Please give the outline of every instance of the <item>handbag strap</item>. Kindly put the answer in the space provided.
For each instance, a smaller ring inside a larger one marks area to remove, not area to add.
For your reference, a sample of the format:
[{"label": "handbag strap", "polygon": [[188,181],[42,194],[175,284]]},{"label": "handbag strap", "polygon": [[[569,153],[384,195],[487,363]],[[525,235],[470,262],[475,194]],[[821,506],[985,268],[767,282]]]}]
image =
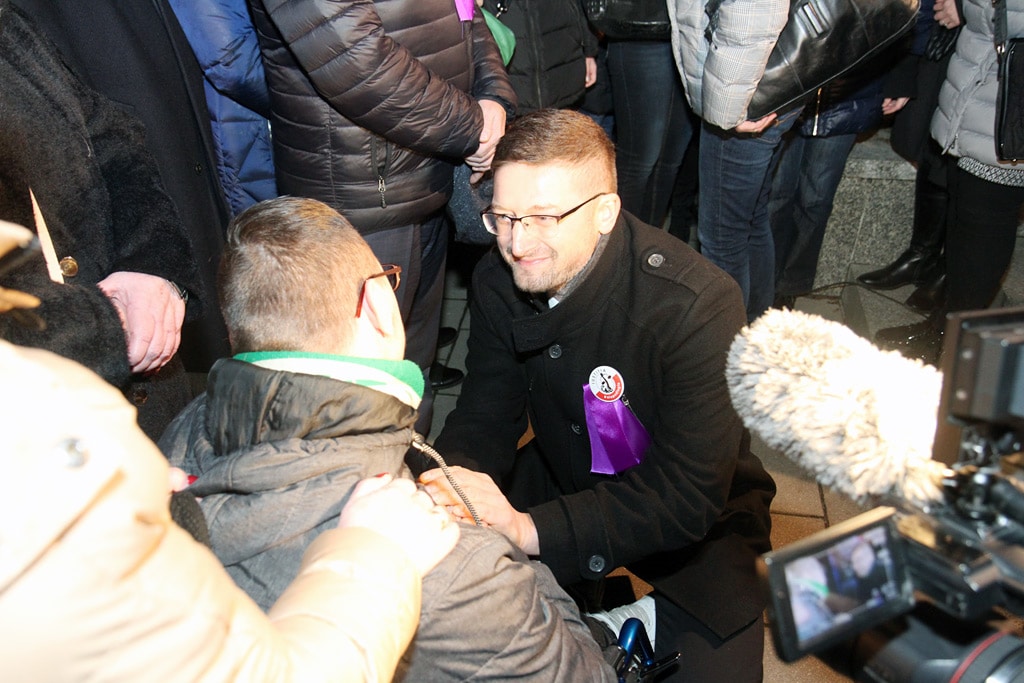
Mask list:
[{"label": "handbag strap", "polygon": [[1006,48],[1007,36],[1008,29],[1007,26],[1008,22],[1007,13],[1006,0],[993,0],[993,6],[995,10],[995,14],[993,22],[993,35],[997,53],[1001,60]]}]

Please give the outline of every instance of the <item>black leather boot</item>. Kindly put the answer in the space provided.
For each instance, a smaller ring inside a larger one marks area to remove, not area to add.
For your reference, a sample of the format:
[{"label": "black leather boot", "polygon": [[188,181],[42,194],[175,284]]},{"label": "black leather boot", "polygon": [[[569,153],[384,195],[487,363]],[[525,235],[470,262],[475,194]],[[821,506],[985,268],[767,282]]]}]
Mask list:
[{"label": "black leather boot", "polygon": [[907,299],[905,303],[915,311],[924,314],[929,314],[945,305],[946,276],[944,271],[937,271],[928,281],[918,287]]},{"label": "black leather boot", "polygon": [[919,172],[915,185],[914,225],[909,246],[896,260],[883,268],[862,274],[856,280],[871,288],[884,290],[893,289],[909,284],[924,284],[938,264],[944,243],[946,207],[948,202],[948,194],[945,187],[927,179],[927,175]]},{"label": "black leather boot", "polygon": [[886,290],[893,289],[916,282],[919,278],[920,272],[926,268],[930,268],[936,257],[932,254],[912,246],[903,252],[895,261],[880,269],[862,274],[857,278],[858,282],[872,288]]}]

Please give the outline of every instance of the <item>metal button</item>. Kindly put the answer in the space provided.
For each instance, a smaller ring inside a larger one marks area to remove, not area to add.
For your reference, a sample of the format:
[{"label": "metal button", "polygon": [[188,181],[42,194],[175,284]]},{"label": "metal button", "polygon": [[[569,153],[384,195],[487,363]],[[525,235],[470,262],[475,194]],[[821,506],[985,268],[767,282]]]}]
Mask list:
[{"label": "metal button", "polygon": [[88,458],[88,454],[79,441],[74,439],[70,439],[58,445],[59,454],[60,458],[65,466],[74,468],[78,468],[85,464]]},{"label": "metal button", "polygon": [[142,406],[148,401],[148,393],[146,389],[141,387],[133,387],[130,392],[130,398],[133,404],[137,406]]},{"label": "metal button", "polygon": [[582,426],[577,423],[572,423],[570,427],[573,432],[578,435],[582,433]]},{"label": "metal button", "polygon": [[202,173],[204,169],[202,164],[197,162],[194,166],[195,173],[198,175]]},{"label": "metal button", "polygon": [[562,348],[558,344],[554,344],[548,348],[548,354],[551,359],[557,359],[561,357],[562,353]]},{"label": "metal button", "polygon": [[648,264],[652,267],[657,268],[664,264],[665,258],[662,254],[658,253],[654,253],[649,256],[647,260]]},{"label": "metal button", "polygon": [[597,555],[592,555],[588,561],[588,567],[592,572],[599,573],[605,569],[606,561],[603,556]]},{"label": "metal button", "polygon": [[62,258],[59,262],[61,272],[64,277],[75,277],[79,271],[79,267],[76,260],[73,257],[67,256]]}]

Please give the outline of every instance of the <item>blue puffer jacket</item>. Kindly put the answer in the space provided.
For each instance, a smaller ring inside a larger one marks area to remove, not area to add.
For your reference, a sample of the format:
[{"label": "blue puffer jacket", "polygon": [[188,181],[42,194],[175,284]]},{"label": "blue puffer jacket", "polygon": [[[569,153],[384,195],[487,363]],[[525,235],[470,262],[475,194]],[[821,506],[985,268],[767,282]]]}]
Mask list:
[{"label": "blue puffer jacket", "polygon": [[205,76],[205,92],[216,146],[218,174],[225,197],[234,215],[258,201],[277,196],[269,122],[270,103],[257,36],[251,21],[246,0],[210,0],[201,4],[190,0],[169,0]]}]

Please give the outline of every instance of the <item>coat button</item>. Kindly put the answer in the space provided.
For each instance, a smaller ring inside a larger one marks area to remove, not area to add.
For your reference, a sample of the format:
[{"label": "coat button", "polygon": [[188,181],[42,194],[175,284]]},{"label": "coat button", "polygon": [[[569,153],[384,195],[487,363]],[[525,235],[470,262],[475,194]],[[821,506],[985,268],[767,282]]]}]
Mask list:
[{"label": "coat button", "polygon": [[548,354],[551,359],[557,359],[561,357],[562,353],[562,348],[558,344],[554,344],[548,348]]},{"label": "coat button", "polygon": [[592,572],[601,573],[606,567],[606,559],[599,555],[592,555],[588,561],[588,567]]},{"label": "coat button", "polygon": [[148,393],[146,389],[142,387],[133,387],[130,391],[130,398],[133,404],[137,406],[142,406],[148,401]]},{"label": "coat button", "polygon": [[577,423],[572,423],[570,427],[573,432],[579,436],[582,432],[582,426]]},{"label": "coat button", "polygon": [[65,466],[72,468],[78,468],[85,464],[88,458],[86,451],[78,440],[70,439],[59,445],[59,456]]},{"label": "coat button", "polygon": [[199,175],[203,173],[204,168],[202,164],[197,162],[194,166],[194,170],[197,175]]},{"label": "coat button", "polygon": [[59,261],[59,265],[61,272],[64,277],[75,277],[79,271],[79,267],[76,260],[72,257],[66,256]]},{"label": "coat button", "polygon": [[658,253],[654,253],[649,256],[647,260],[648,264],[652,267],[657,268],[664,264],[665,258],[662,254]]}]

